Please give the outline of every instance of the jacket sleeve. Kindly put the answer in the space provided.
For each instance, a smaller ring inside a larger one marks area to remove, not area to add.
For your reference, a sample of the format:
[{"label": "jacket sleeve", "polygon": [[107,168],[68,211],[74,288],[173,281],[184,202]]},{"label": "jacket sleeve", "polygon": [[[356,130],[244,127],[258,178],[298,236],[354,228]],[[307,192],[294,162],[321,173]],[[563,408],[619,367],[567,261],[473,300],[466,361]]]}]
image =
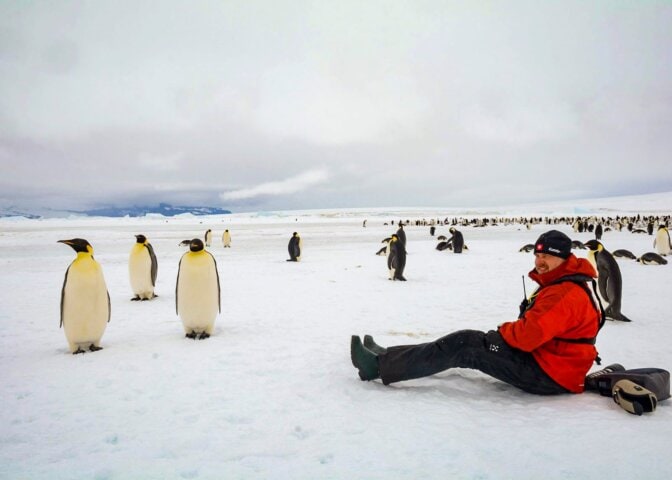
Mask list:
[{"label": "jacket sleeve", "polygon": [[567,331],[569,327],[569,321],[572,317],[573,292],[570,285],[553,285],[542,290],[531,308],[525,312],[523,316],[517,320],[500,325],[499,332],[509,345],[524,351],[530,352],[547,342]]}]

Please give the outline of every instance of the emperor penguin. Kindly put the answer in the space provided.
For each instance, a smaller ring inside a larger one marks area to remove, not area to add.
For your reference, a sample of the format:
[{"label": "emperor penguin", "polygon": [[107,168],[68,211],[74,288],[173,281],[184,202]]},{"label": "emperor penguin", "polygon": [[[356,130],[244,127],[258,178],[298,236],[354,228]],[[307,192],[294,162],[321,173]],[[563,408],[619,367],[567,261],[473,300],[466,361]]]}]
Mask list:
[{"label": "emperor penguin", "polygon": [[230,248],[231,246],[231,237],[230,233],[228,229],[227,229],[223,232],[222,237],[222,243],[224,248]]},{"label": "emperor penguin", "polygon": [[205,232],[204,237],[205,245],[206,247],[210,247],[211,245],[212,237],[212,233],[211,229],[209,229]]},{"label": "emperor penguin", "polygon": [[293,232],[293,234],[289,241],[288,246],[288,250],[290,258],[287,261],[297,262],[301,260],[302,242],[300,237],[297,232]]},{"label": "emperor penguin", "polygon": [[221,312],[220,296],[221,292],[216,260],[212,255],[204,249],[204,243],[197,238],[192,240],[189,246],[190,251],[183,254],[179,262],[176,286],[176,311],[182,322],[187,338],[197,339],[204,339],[212,335],[217,314]]},{"label": "emperor penguin", "polygon": [[601,223],[598,223],[594,231],[595,235],[595,239],[599,241],[600,240],[601,240],[603,233],[603,227]]},{"label": "emperor penguin", "polygon": [[135,296],[131,300],[133,301],[144,300],[150,300],[155,297],[154,289],[156,282],[158,267],[157,259],[152,246],[143,234],[135,235],[136,242],[131,249],[129,257],[129,275],[131,287]]},{"label": "emperor penguin", "polygon": [[387,256],[388,252],[388,247],[391,237],[386,237],[388,238],[383,239],[381,243],[384,243],[385,245],[377,251],[376,255],[381,256]]},{"label": "emperor penguin", "polygon": [[600,296],[608,305],[605,309],[605,313],[606,317],[615,320],[630,322],[631,320],[621,313],[622,287],[622,278],[619,266],[612,254],[605,249],[601,242],[594,240],[590,240],[584,244],[589,250],[588,259],[595,268],[598,274],[598,287]]},{"label": "emperor penguin", "polygon": [[649,253],[644,253],[641,257],[637,258],[636,261],[645,265],[666,265],[668,261],[661,256],[653,252],[647,252]]},{"label": "emperor penguin", "polygon": [[407,243],[406,234],[404,230],[403,225],[400,221],[399,223],[399,227],[396,233],[398,240],[404,248],[406,248],[405,247]]},{"label": "emperor penguin", "polygon": [[75,260],[71,263],[66,271],[61,294],[60,313],[60,326],[64,328],[65,335],[71,352],[75,354],[84,353],[85,349],[92,351],[101,350],[100,341],[111,316],[111,307],[109,295],[101,266],[93,257],[93,248],[86,239],[74,238],[69,240],[61,240],[57,242],[67,244],[77,252]]},{"label": "emperor penguin", "polygon": [[611,252],[614,257],[633,259],[637,258],[632,252],[626,249],[618,249]]},{"label": "emperor penguin", "polygon": [[448,240],[448,244],[451,245],[454,253],[462,253],[464,246],[464,239],[462,233],[458,230],[452,227],[448,229],[452,235],[450,239]]},{"label": "emperor penguin", "polygon": [[388,244],[387,251],[387,263],[389,274],[389,279],[394,280],[407,281],[403,275],[406,261],[406,252],[405,247],[401,242],[396,234],[393,234]]},{"label": "emperor penguin", "polygon": [[672,249],[669,232],[665,225],[660,225],[656,234],[653,245],[657,250],[658,254],[665,256],[669,254]]},{"label": "emperor penguin", "polygon": [[519,252],[529,252],[533,250],[534,248],[534,244],[527,244],[525,245],[519,249]]}]

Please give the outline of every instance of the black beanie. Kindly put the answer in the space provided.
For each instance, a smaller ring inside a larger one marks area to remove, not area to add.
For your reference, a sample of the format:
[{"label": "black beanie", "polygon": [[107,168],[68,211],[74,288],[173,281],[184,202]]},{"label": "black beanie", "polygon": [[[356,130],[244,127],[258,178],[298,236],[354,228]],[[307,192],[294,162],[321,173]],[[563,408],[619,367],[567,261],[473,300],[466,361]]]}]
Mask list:
[{"label": "black beanie", "polygon": [[568,258],[571,253],[571,239],[563,233],[556,230],[551,230],[543,234],[536,240],[534,251],[536,253],[543,253],[566,259]]}]

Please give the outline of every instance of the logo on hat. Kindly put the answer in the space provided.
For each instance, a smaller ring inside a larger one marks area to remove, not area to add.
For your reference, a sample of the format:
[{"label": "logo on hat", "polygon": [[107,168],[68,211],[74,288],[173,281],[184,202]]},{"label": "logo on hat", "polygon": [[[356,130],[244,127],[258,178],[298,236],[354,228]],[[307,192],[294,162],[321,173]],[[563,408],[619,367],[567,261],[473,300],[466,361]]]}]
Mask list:
[{"label": "logo on hat", "polygon": [[536,245],[536,250],[540,251],[543,250],[543,244],[540,243]]}]

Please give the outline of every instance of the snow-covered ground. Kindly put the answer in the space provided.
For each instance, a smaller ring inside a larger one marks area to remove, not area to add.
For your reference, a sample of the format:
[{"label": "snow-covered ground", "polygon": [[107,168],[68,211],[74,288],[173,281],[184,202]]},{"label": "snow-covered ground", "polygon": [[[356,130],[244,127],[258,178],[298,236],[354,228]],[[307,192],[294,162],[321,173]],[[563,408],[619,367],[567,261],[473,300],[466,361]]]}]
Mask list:
[{"label": "snow-covered ground", "polygon": [[[626,413],[608,398],[592,393],[551,397],[532,396],[472,370],[451,370],[429,378],[387,386],[359,380],[349,358],[350,335],[370,333],[383,345],[424,342],[461,328],[489,329],[516,316],[522,295],[522,276],[532,268],[532,254],[517,251],[550,227],[536,224],[530,231],[518,225],[462,228],[469,251],[461,255],[437,251],[428,226],[407,226],[407,282],[389,282],[384,257],[375,256],[383,238],[396,231],[390,220],[462,216],[467,210],[363,210],[283,212],[205,217],[118,219],[84,218],[0,221],[0,479],[420,479],[476,478],[481,479],[651,479],[668,478],[672,468],[669,446],[672,429],[671,401],[662,402],[655,413],[637,417]],[[672,368],[671,265],[656,267],[619,259],[624,280],[623,311],[633,323],[608,322],[597,341],[604,365],[618,361],[629,368],[650,367]],[[64,273],[75,253],[57,240],[75,237],[88,238],[104,270],[112,302],[112,317],[98,352],[71,356],[59,323],[59,300]],[[186,339],[175,310],[174,292],[181,240],[201,236],[210,227],[216,235],[210,251],[217,259],[222,289],[222,313],[217,319],[215,335],[203,342]],[[672,213],[671,194],[643,201],[637,198],[486,211],[488,215],[565,214]],[[147,235],[159,258],[158,298],[148,302],[132,302],[127,269],[128,255],[138,232]],[[653,236],[610,231],[602,239],[608,249],[626,248],[638,255],[652,250]],[[304,251],[301,263],[287,263],[287,243],[294,230],[302,236]],[[225,227],[232,231],[232,249],[222,249],[220,238]],[[557,227],[579,241],[591,239],[590,233],[575,234],[565,225]],[[435,235],[448,234],[448,226],[439,226]],[[527,293],[535,287],[527,278]]]}]

